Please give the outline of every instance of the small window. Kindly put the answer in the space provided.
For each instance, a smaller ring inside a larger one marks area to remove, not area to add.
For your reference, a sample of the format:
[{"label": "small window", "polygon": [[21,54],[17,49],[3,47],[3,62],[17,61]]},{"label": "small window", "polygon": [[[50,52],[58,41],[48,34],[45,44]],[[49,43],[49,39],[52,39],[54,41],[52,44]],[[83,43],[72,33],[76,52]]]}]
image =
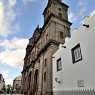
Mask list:
[{"label": "small window", "polygon": [[46,68],[47,64],[47,59],[45,59],[44,65]]},{"label": "small window", "polygon": [[44,74],[44,83],[46,80],[46,71]]},{"label": "small window", "polygon": [[61,8],[58,8],[59,11],[61,11]]},{"label": "small window", "polygon": [[58,71],[62,70],[62,66],[61,59],[60,57],[57,61],[57,71]]},{"label": "small window", "polygon": [[63,39],[64,37],[64,35],[62,31],[60,31],[60,38]]},{"label": "small window", "polygon": [[77,44],[73,49],[72,47],[71,53],[72,51],[72,56],[73,64],[77,62],[82,60],[82,56],[81,51],[80,44]]}]

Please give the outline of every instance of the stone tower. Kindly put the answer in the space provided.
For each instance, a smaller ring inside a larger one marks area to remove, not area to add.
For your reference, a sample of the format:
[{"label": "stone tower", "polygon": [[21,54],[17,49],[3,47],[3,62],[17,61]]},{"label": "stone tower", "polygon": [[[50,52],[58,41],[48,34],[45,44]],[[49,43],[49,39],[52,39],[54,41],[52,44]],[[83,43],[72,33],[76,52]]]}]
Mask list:
[{"label": "stone tower", "polygon": [[22,80],[24,92],[25,95],[53,95],[52,86],[52,56],[56,50],[57,50],[60,43],[63,44],[65,43],[65,39],[67,36],[70,37],[70,28],[71,24],[68,20],[68,6],[65,4],[60,0],[48,0],[48,3],[43,13],[44,17],[44,25],[40,29],[38,25],[36,29],[35,30],[33,35],[29,40],[29,44],[27,46],[26,51],[26,55],[24,59],[24,65],[22,73]]}]

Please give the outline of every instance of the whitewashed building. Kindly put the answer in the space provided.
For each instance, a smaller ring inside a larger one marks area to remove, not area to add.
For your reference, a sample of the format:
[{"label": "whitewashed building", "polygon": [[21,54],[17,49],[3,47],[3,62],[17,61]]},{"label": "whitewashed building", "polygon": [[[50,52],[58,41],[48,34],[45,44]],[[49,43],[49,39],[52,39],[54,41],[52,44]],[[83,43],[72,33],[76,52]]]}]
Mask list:
[{"label": "whitewashed building", "polygon": [[85,17],[85,18],[82,23],[82,24],[79,29],[77,29],[71,32],[71,38],[66,38],[65,44],[63,46],[62,43],[59,47],[58,51],[54,54],[52,58],[53,64],[53,89],[54,95],[63,95],[64,92],[64,95],[95,95],[95,13],[92,13],[89,17]]}]

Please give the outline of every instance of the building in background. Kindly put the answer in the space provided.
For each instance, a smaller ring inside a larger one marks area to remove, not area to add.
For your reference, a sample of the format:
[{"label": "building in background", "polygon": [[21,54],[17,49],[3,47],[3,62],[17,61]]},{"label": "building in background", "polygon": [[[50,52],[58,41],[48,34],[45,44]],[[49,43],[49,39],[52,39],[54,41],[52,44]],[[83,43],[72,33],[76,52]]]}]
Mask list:
[{"label": "building in background", "polygon": [[13,81],[13,93],[17,94],[21,94],[22,92],[22,85],[21,80],[22,76],[20,76],[16,77]]},{"label": "building in background", "polygon": [[29,44],[27,46],[26,51],[26,55],[24,59],[24,64],[22,74],[23,92],[26,95],[52,95],[53,93],[53,86],[52,82],[53,78],[52,73],[52,55],[55,53],[59,46],[59,44],[63,44],[65,43],[65,39],[66,37],[70,37],[70,28],[71,24],[68,20],[68,6],[65,4],[60,0],[48,0],[48,3],[43,13],[44,17],[44,24],[40,29],[39,26],[35,29],[33,36],[29,39]]},{"label": "building in background", "polygon": [[65,44],[63,45],[61,44],[59,48],[53,56],[53,90],[54,94],[53,95],[87,95],[95,95],[95,75],[94,77],[95,71],[95,14],[88,16],[90,17],[86,17],[82,23],[82,24],[79,29],[77,29],[71,32],[71,38],[66,38]]},{"label": "building in background", "polygon": [[5,82],[2,74],[0,74],[0,93],[4,93],[5,86]]}]

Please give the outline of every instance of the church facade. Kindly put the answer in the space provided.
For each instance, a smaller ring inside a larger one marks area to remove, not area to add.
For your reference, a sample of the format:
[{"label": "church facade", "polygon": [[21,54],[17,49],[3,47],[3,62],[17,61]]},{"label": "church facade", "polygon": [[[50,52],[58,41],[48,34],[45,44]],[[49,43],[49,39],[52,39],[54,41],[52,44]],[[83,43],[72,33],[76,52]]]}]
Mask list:
[{"label": "church facade", "polygon": [[53,79],[52,57],[53,54],[58,50],[59,44],[63,44],[65,43],[65,39],[66,37],[70,37],[70,28],[71,24],[68,20],[68,9],[69,7],[60,0],[48,0],[48,3],[43,13],[44,17],[44,25],[41,27],[37,26],[37,27],[34,32],[32,37],[29,40],[29,42],[26,49],[26,55],[24,59],[24,64],[22,74],[23,93],[25,95],[53,95],[53,85],[52,83]]}]

